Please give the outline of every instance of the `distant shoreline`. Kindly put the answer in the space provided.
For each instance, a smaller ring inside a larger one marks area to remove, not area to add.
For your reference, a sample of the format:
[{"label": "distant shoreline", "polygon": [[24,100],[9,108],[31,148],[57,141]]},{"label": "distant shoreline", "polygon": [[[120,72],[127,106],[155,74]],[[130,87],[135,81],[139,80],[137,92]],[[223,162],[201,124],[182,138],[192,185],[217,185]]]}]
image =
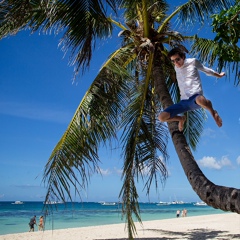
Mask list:
[{"label": "distant shoreline", "polygon": [[[143,227],[138,223],[136,223],[137,231],[136,240],[145,239],[149,240],[160,239],[207,239],[211,240],[216,238],[223,239],[240,239],[240,215],[233,213],[228,213],[224,214],[204,215],[200,216],[186,217],[170,219],[147,221],[143,222]],[[71,228],[56,230],[49,230],[42,232],[24,233],[1,235],[0,240],[58,240],[94,240],[98,239],[113,240],[121,239],[122,240],[127,239],[128,235],[123,222],[119,224],[106,225],[89,227]]]}]

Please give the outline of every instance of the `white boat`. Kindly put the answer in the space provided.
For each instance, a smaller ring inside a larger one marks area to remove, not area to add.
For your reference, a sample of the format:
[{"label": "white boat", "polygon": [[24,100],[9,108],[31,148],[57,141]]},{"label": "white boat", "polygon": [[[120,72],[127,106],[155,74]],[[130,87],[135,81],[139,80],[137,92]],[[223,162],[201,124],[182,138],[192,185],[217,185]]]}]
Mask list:
[{"label": "white boat", "polygon": [[54,201],[46,201],[48,202],[43,202],[43,204],[62,204],[64,202]]},{"label": "white boat", "polygon": [[192,205],[199,206],[206,206],[208,205],[204,202],[197,202]]},{"label": "white boat", "polygon": [[171,201],[170,200],[171,204],[175,205],[178,204],[184,204],[186,203],[182,201],[178,201],[175,195],[173,196],[175,196],[174,199],[176,200]]},{"label": "white boat", "polygon": [[171,204],[184,204],[184,202],[182,201],[172,201]]},{"label": "white boat", "polygon": [[166,205],[170,205],[172,203],[166,202],[164,202],[160,201],[157,205],[157,206]]},{"label": "white boat", "polygon": [[16,201],[13,203],[10,204],[23,204],[23,202],[21,201]]},{"label": "white boat", "polygon": [[107,206],[112,206],[117,204],[114,202],[102,202],[99,204]]}]

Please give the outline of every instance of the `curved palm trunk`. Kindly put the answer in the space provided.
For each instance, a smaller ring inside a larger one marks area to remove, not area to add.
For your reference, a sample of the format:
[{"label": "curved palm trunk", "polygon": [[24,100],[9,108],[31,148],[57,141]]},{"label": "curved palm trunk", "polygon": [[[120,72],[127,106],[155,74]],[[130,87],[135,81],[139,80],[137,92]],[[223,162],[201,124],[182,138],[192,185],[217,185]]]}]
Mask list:
[{"label": "curved palm trunk", "polygon": [[[233,212],[240,213],[240,189],[238,189],[216,185],[207,179],[198,166],[194,158],[183,134],[178,131],[178,124],[175,122],[170,122],[168,126],[172,139],[174,145],[180,161],[186,175],[190,184],[201,200],[205,202],[210,206],[225,211],[229,211]],[[153,69],[153,76],[155,83],[156,91],[160,98],[161,102],[165,108],[173,103],[172,102],[169,92],[165,83],[165,79],[163,70],[161,67],[161,52],[156,52]]]}]

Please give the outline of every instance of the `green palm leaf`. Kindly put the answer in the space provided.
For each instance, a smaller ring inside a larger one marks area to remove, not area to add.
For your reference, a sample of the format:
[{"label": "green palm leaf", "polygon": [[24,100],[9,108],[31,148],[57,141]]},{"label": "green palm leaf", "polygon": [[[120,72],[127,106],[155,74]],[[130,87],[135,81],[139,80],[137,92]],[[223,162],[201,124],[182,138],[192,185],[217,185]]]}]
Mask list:
[{"label": "green palm leaf", "polygon": [[187,25],[198,22],[199,23],[203,24],[206,19],[214,13],[216,13],[220,11],[221,10],[226,8],[232,4],[234,4],[234,0],[221,1],[223,0],[200,0],[202,1],[194,0],[189,0],[189,1],[181,6],[180,6],[178,18],[178,22],[182,25],[186,24]]},{"label": "green palm leaf", "polygon": [[[153,180],[155,179],[155,185],[157,188],[159,179],[167,177],[167,172],[165,162],[168,156],[167,154],[166,145],[168,133],[165,125],[159,122],[156,117],[156,106],[154,102],[154,97],[149,90],[149,95],[146,99],[141,93],[140,89],[144,86],[140,86],[137,94],[134,90],[131,96],[131,103],[123,114],[123,119],[122,123],[124,128],[122,138],[124,158],[123,179],[123,186],[120,195],[123,205],[123,213],[125,213],[127,217],[128,228],[132,229],[133,233],[135,229],[133,223],[133,219],[129,217],[133,215],[141,222],[138,201],[139,203],[136,187],[136,183],[140,179],[144,180],[148,194]],[[149,108],[141,108],[144,97],[145,103]],[[160,152],[163,156],[163,158],[159,157]],[[145,182],[146,175],[147,177]]]},{"label": "green palm leaf", "polygon": [[206,120],[207,116],[205,110],[203,109],[197,109],[199,110],[191,111],[187,112],[186,115],[187,118],[184,130],[184,135],[189,146],[194,150],[196,150],[197,145],[204,129],[204,123],[203,119]]},{"label": "green palm leaf", "polygon": [[[126,79],[127,72],[124,79],[122,76],[124,70],[118,64],[118,69],[121,69],[120,74],[114,73],[105,67],[102,70],[96,78],[81,102],[68,128],[59,142],[53,151],[45,168],[44,177],[44,181],[47,185],[48,191],[47,198],[59,195],[62,201],[68,197],[71,199],[68,180],[76,189],[85,187],[88,181],[89,175],[98,170],[98,148],[100,144],[116,136],[116,126],[118,126],[118,121],[126,101],[128,91],[128,87]],[[110,63],[116,66],[118,63]],[[75,173],[76,170],[80,176]]]},{"label": "green palm leaf", "polygon": [[[165,163],[167,156],[166,146],[167,132],[166,127],[158,121],[156,115],[158,107],[158,102],[153,91],[151,91],[151,75],[149,69],[152,69],[152,61],[154,54],[150,55],[145,77],[141,80],[140,78],[133,87],[130,93],[130,101],[127,107],[123,112],[122,125],[120,126],[124,128],[122,137],[124,160],[124,165],[122,179],[123,177],[123,184],[120,195],[122,202],[123,213],[126,214],[126,220],[128,225],[129,235],[132,239],[132,233],[136,230],[131,216],[134,215],[140,223],[141,221],[138,202],[138,196],[136,188],[136,180],[138,183],[140,177],[144,181],[145,171],[147,171],[148,178],[145,183],[145,186],[148,194],[153,178],[157,187],[158,175],[160,172],[165,179],[167,175]],[[163,156],[163,160],[159,156],[159,151]]]}]

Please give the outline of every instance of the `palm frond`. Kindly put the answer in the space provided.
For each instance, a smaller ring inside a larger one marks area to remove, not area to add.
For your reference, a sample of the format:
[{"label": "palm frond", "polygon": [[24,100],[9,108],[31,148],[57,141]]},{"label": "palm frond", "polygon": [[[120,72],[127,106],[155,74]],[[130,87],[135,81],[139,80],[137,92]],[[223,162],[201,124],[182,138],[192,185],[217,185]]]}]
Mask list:
[{"label": "palm frond", "polygon": [[[117,50],[110,55],[108,59],[103,65],[101,68],[102,69],[105,67],[114,72],[119,72],[119,70],[120,70],[118,66],[121,66],[121,68],[127,68],[129,64],[136,59],[137,56],[135,52],[134,51],[135,47],[134,44],[130,43]],[[116,66],[116,60],[118,64]]]},{"label": "palm frond", "polygon": [[168,31],[164,32],[164,35],[167,36],[165,40],[164,38],[164,42],[167,43],[169,43],[170,46],[176,44],[181,44],[179,43],[183,42],[184,38],[184,36],[180,33],[176,31]]},{"label": "palm frond", "polygon": [[208,39],[200,38],[196,35],[195,34],[195,38],[192,40],[193,42],[191,46],[190,53],[199,58],[199,60],[206,63],[207,62],[211,67],[217,59],[217,58],[216,54],[214,54],[219,46],[218,43],[212,40]]},{"label": "palm frond", "polygon": [[156,190],[158,188],[158,184],[159,180],[163,184],[167,178],[168,174],[166,166],[166,161],[168,158],[167,148],[168,138],[168,131],[165,125],[158,121],[156,112],[158,108],[158,104],[154,98],[154,94],[149,92],[146,99],[146,103],[145,112],[142,119],[141,130],[138,137],[139,138],[139,142],[137,150],[142,156],[141,162],[142,168],[142,178],[146,178],[145,187],[148,195],[153,182],[154,181]]},{"label": "palm frond", "polygon": [[[159,180],[164,181],[167,176],[165,161],[168,155],[166,150],[167,128],[157,120],[155,111],[149,107],[149,111],[144,112],[141,122],[139,124],[139,117],[143,109],[140,108],[143,96],[140,94],[135,100],[131,100],[132,102],[124,113],[123,123],[125,128],[124,133],[122,137],[124,157],[123,184],[120,194],[121,199],[123,203],[123,213],[126,214],[126,220],[128,224],[128,229],[130,229],[134,232],[134,227],[132,224],[133,220],[131,216],[135,216],[137,220],[141,222],[140,213],[139,214],[138,196],[135,181],[139,181],[139,176],[142,180],[146,177],[145,185],[148,194],[153,180],[155,180],[155,186],[157,189]],[[159,156],[159,152],[164,155],[163,160]],[[150,99],[145,103],[150,105],[151,103]]]},{"label": "palm frond", "polygon": [[122,5],[120,7],[125,10],[124,11],[124,15],[127,22],[137,18],[141,21],[143,20],[143,13],[144,7],[147,12],[148,12],[150,24],[151,23],[155,22],[153,21],[160,22],[161,22],[165,15],[167,10],[168,10],[168,6],[167,1],[161,0],[158,1],[154,0],[145,0],[141,1],[129,0],[124,0],[126,1],[122,1]]},{"label": "palm frond", "polygon": [[119,196],[122,196],[122,213],[123,217],[124,215],[126,216],[126,220],[128,231],[128,238],[130,239],[134,239],[133,236],[136,232],[136,227],[134,223],[134,221],[132,217],[133,213],[139,222],[141,223],[141,218],[139,213],[140,211],[138,201],[138,195],[137,190],[135,185],[134,176],[132,175],[133,167],[133,163],[129,163],[131,164],[128,167],[128,172],[125,177],[124,182],[124,183],[120,192]]},{"label": "palm frond", "polygon": [[[133,224],[132,214],[141,222],[138,201],[138,194],[137,194],[135,181],[138,181],[140,176],[144,180],[146,171],[148,172],[148,177],[145,183],[145,187],[147,188],[147,193],[149,193],[150,187],[154,178],[155,180],[156,188],[160,174],[163,180],[166,178],[167,174],[165,163],[159,156],[159,152],[163,155],[163,159],[166,160],[167,156],[166,146],[167,132],[166,127],[157,120],[157,113],[158,101],[156,101],[155,94],[150,83],[151,75],[149,75],[148,70],[146,75],[138,84],[134,85],[130,94],[130,101],[128,106],[123,113],[122,123],[121,127],[124,127],[122,138],[124,158],[124,166],[122,178],[124,179],[122,188],[120,194],[121,199],[123,203],[123,213],[126,214],[126,219],[128,226],[131,235],[135,231],[135,227]],[[150,57],[148,69],[152,69],[151,55]]]},{"label": "palm frond", "polygon": [[[47,192],[47,197],[59,198],[64,201],[68,196],[71,200],[70,189],[70,184],[76,189],[80,188],[84,189],[88,181],[90,175],[94,172],[98,170],[98,165],[99,161],[98,154],[98,149],[99,145],[116,136],[116,129],[118,125],[118,121],[124,108],[128,92],[128,87],[126,79],[127,74],[123,74],[124,69],[118,66],[119,74],[111,71],[106,67],[99,73],[78,107],[72,120],[63,136],[54,149],[45,168],[43,181],[47,184],[48,194]],[[117,65],[116,60],[114,65]],[[79,195],[81,192],[77,191]]]},{"label": "palm frond", "polygon": [[224,9],[230,7],[233,3],[234,5],[234,0],[200,0],[202,1],[194,0],[189,0],[189,1],[178,8],[181,10],[177,13],[179,13],[178,18],[178,22],[182,25],[186,24],[187,25],[195,23],[199,23],[203,24],[206,19],[207,18],[213,14],[218,12]]},{"label": "palm frond", "polygon": [[102,39],[110,35],[112,30],[111,24],[106,16],[106,14],[100,1],[93,0],[89,1],[81,0],[83,1],[75,0],[67,0],[63,1],[57,1],[51,10],[54,11],[53,17],[51,20],[55,25],[55,31],[64,30],[65,32],[63,37],[60,42],[60,46],[62,46],[62,50],[66,53],[71,48],[71,52],[70,61],[72,65],[75,65],[75,72],[77,75],[80,69],[84,72],[85,68],[89,66],[92,55],[92,52],[95,46],[97,39]]},{"label": "palm frond", "polygon": [[179,90],[178,85],[177,83],[172,83],[172,81],[167,80],[167,84],[168,86],[169,92],[171,95],[171,96],[173,103],[176,103],[180,101],[180,94]]},{"label": "palm frond", "polygon": [[48,15],[50,11],[50,6],[47,1],[33,1],[23,0],[19,1],[7,0],[9,1],[3,0],[0,6],[0,39],[9,35],[13,35],[24,29],[32,29],[33,31],[41,27],[41,26],[45,26],[45,28],[49,28],[51,26]]},{"label": "palm frond", "polygon": [[[135,181],[139,181],[139,178],[143,179],[147,178],[145,185],[148,194],[153,180],[155,180],[155,185],[157,189],[159,178],[162,182],[167,176],[167,172],[165,162],[168,157],[167,151],[166,149],[168,133],[165,125],[159,122],[156,115],[156,103],[154,103],[155,95],[149,91],[147,99],[145,96],[145,106],[144,111],[141,106],[144,96],[140,94],[142,86],[140,86],[137,93],[135,88],[132,93],[131,103],[124,113],[122,124],[123,124],[124,129],[122,137],[124,157],[123,182],[123,186],[120,195],[124,204],[123,205],[123,213],[127,214],[128,227],[131,228],[131,221],[129,221],[129,216],[134,214],[139,222],[140,218],[139,212],[137,212],[138,206],[138,196],[135,189]],[[160,152],[163,156],[163,158],[159,157]],[[133,207],[129,208],[129,203]],[[140,117],[142,113],[144,116]]]},{"label": "palm frond", "polygon": [[197,145],[204,129],[204,123],[207,117],[206,113],[204,109],[197,109],[199,110],[191,111],[190,111],[186,113],[185,114],[187,118],[184,130],[184,135],[190,147],[194,150],[196,150]]}]

